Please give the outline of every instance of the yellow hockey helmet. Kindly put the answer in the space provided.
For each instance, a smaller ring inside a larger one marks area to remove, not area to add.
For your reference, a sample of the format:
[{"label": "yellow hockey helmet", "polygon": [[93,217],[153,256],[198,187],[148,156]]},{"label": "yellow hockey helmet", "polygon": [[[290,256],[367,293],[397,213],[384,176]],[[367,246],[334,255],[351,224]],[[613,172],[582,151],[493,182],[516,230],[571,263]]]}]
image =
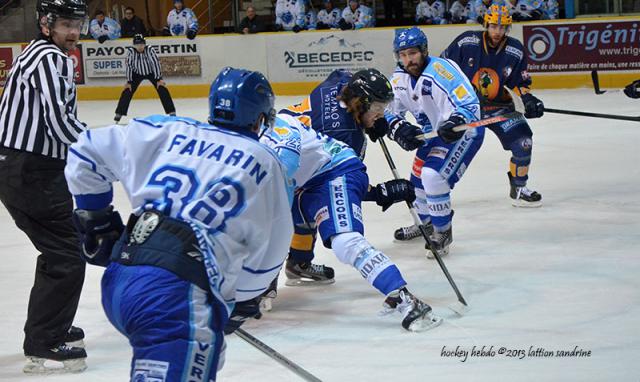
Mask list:
[{"label": "yellow hockey helmet", "polygon": [[484,16],[484,24],[486,28],[489,24],[504,25],[506,28],[512,24],[512,17],[510,16],[508,8],[505,6],[500,6],[496,4],[492,4],[487,10]]}]

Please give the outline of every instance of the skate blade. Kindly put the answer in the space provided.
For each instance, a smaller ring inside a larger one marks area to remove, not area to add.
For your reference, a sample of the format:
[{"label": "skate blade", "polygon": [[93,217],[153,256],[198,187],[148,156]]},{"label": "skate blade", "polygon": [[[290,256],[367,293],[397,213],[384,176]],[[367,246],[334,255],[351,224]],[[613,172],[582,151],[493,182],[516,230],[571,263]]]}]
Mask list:
[{"label": "skate blade", "polygon": [[273,298],[265,297],[263,297],[260,302],[260,311],[263,312],[269,312],[271,311],[273,306],[272,305]]},{"label": "skate blade", "polygon": [[465,305],[458,301],[457,302],[453,304],[448,306],[448,308],[458,315],[463,316],[467,314],[471,309],[468,305]]},{"label": "skate blade", "polygon": [[520,208],[538,208],[542,206],[542,201],[534,202],[529,202],[521,200],[520,199],[516,200],[512,199],[511,202],[512,206]]},{"label": "skate blade", "polygon": [[[54,374],[75,373],[79,373],[87,369],[85,358],[75,359],[63,361],[57,361],[34,357],[27,357],[27,362],[23,368],[23,372],[27,374]],[[54,364],[57,366],[52,366],[49,364]],[[62,362],[62,366],[58,365]]]},{"label": "skate blade", "polygon": [[335,281],[335,279],[320,280],[316,280],[300,278],[294,279],[288,279],[285,281],[285,285],[294,287],[297,286],[305,286],[305,287],[309,286],[313,287],[314,286],[320,286],[333,284]]},{"label": "skate blade", "polygon": [[[449,250],[447,247],[447,249],[440,252],[439,254],[441,258],[444,257],[445,257],[449,254]],[[434,255],[432,250],[429,250],[426,255],[428,259],[435,259],[435,255]]]},{"label": "skate blade", "polygon": [[444,321],[441,317],[428,313],[424,318],[413,321],[409,326],[408,330],[414,332],[421,332],[429,330],[434,328],[440,325]]}]

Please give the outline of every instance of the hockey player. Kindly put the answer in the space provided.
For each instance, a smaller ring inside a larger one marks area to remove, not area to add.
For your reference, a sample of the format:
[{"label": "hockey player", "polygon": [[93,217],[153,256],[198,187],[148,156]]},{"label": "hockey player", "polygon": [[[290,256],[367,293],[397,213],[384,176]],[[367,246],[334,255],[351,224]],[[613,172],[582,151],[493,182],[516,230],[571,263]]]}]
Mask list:
[{"label": "hockey player", "polygon": [[[303,102],[285,108],[279,113],[293,116],[306,126],[316,131],[346,144],[363,160],[365,155],[367,142],[365,132],[374,140],[388,132],[388,126],[384,118],[374,121],[364,121],[365,114],[368,117],[376,114],[366,113],[374,102],[377,105],[388,103],[393,95],[387,78],[375,69],[368,69],[353,74],[342,70],[336,70],[329,75],[327,79],[317,86]],[[287,285],[293,286],[304,284],[325,284],[334,282],[334,270],[327,266],[313,264],[315,241],[316,243],[317,222],[310,218],[300,215],[299,211],[308,207],[300,205],[302,194],[297,194],[294,203],[294,215],[295,233],[293,237],[286,267]],[[414,197],[411,183],[404,181],[391,181],[384,187],[390,199],[399,201]],[[385,201],[380,204],[385,209],[389,207]],[[375,200],[370,198],[365,200]]]},{"label": "hockey player", "polygon": [[416,7],[416,14],[415,19],[418,24],[429,25],[435,25],[446,24],[447,20],[445,18],[445,5],[442,1],[438,0],[421,0]]},{"label": "hockey player", "polygon": [[339,9],[334,7],[332,0],[323,0],[324,8],[318,12],[317,19],[317,29],[321,30],[324,29],[331,29],[338,28],[338,23],[341,17],[341,13]]},{"label": "hockey player", "polygon": [[543,19],[549,19],[553,20],[558,18],[559,16],[559,5],[558,0],[543,0]]},{"label": "hockey player", "polygon": [[[450,193],[455,184],[460,180],[482,143],[484,136],[484,127],[454,133],[454,127],[478,120],[480,116],[479,102],[471,84],[457,65],[449,60],[429,56],[427,37],[418,27],[397,30],[394,42],[394,52],[398,60],[398,66],[392,78],[395,99],[386,115],[390,128],[390,136],[406,151],[418,150],[413,164],[411,180],[416,188],[416,209],[430,236],[428,246],[431,251],[442,256],[447,255],[452,239],[452,211]],[[421,235],[417,226],[399,228],[395,233],[396,239],[405,240]],[[438,136],[425,142],[419,139],[418,135],[436,129]],[[404,118],[407,111],[414,116],[419,126],[410,123]]]},{"label": "hockey player", "polygon": [[506,4],[509,10],[509,13],[515,21],[526,21],[539,20],[543,18],[544,12],[544,6],[542,0],[508,0]]},{"label": "hockey player", "polygon": [[317,22],[317,16],[316,12],[309,4],[308,0],[299,0],[298,4],[299,10],[296,24],[292,30],[296,33],[303,30],[315,30]]},{"label": "hockey player", "polygon": [[133,37],[133,47],[127,47],[126,70],[126,74],[127,82],[121,94],[115,113],[114,122],[119,123],[123,115],[127,115],[129,106],[132,98],[142,81],[147,80],[153,85],[159,96],[165,112],[167,114],[175,116],[176,110],[169,91],[162,77],[160,62],[154,50],[146,45],[144,35],[138,34]]},{"label": "hockey player", "polygon": [[167,26],[165,30],[165,35],[179,36],[184,35],[191,40],[195,38],[199,28],[198,21],[194,13],[190,8],[185,8],[183,0],[174,0],[174,8],[168,13],[167,20]]},{"label": "hockey player", "polygon": [[305,0],[277,0],[275,8],[276,19],[275,22],[275,27],[276,31],[291,31],[295,28],[300,17],[301,6],[299,3]]},{"label": "hockey player", "polygon": [[[224,360],[224,331],[230,334],[249,317],[260,316],[257,299],[281,268],[292,231],[288,178],[276,155],[257,141],[261,126],[272,124],[275,113],[273,91],[261,73],[225,68],[212,83],[209,99],[209,125],[187,118],[156,115],[131,121],[128,127],[116,125],[88,131],[72,147],[65,173],[78,208],[74,213],[74,222],[81,235],[83,255],[88,262],[107,267],[102,279],[102,304],[111,323],[128,338],[133,350],[130,381],[175,381],[190,380],[213,381]],[[112,182],[121,181],[134,210],[125,230],[119,215],[112,207]]]},{"label": "hockey player", "polygon": [[356,0],[350,0],[347,7],[342,11],[341,18],[339,21],[339,28],[343,30],[355,29],[359,29],[367,27],[373,27],[375,24],[375,20],[372,9],[365,5],[360,3]]},{"label": "hockey player", "polygon": [[491,6],[493,0],[468,0],[473,3],[471,7],[471,11],[469,15],[469,20],[475,20],[479,24],[483,24],[484,20],[484,15],[489,7]]},{"label": "hockey player", "polygon": [[[410,293],[398,268],[386,255],[373,247],[363,236],[364,229],[360,202],[366,199],[375,200],[385,208],[398,201],[405,200],[407,193],[406,181],[395,180],[370,188],[365,166],[350,147],[310,128],[291,115],[279,113],[276,119],[275,127],[261,138],[264,143],[273,147],[287,166],[297,185],[296,196],[293,207],[294,221],[298,222],[315,223],[326,248],[331,248],[340,261],[355,268],[369,283],[386,297],[383,305],[385,314],[396,312],[402,313],[402,328],[411,331],[420,331],[432,328],[440,324],[442,319],[431,314],[431,307]],[[362,119],[365,126],[371,128],[374,122],[382,116],[386,102],[377,101],[370,95],[364,95],[358,100],[369,100],[358,105],[363,112]],[[355,73],[355,81],[362,83],[362,77]],[[405,190],[395,193],[395,188]]]},{"label": "hockey player", "polygon": [[450,9],[451,19],[451,23],[456,24],[463,24],[468,22],[473,23],[474,21],[469,19],[470,14],[472,13],[471,8],[472,10],[473,0],[456,0],[452,5]]},{"label": "hockey player", "polygon": [[91,34],[93,38],[97,40],[98,42],[103,43],[108,40],[118,39],[121,35],[121,28],[118,22],[110,17],[105,17],[104,11],[98,10],[95,15],[95,17],[90,23],[89,29]]},{"label": "hockey player", "polygon": [[[0,99],[0,200],[19,229],[25,233],[36,249],[38,254],[24,327],[25,337],[23,347],[27,362],[23,369],[24,373],[48,373],[53,371],[52,361],[61,362],[65,365],[54,369],[58,372],[79,372],[87,368],[84,359],[88,356],[84,348],[77,346],[84,337],[83,330],[72,325],[77,310],[85,275],[85,265],[78,250],[78,239],[72,223],[73,201],[63,174],[69,146],[87,126],[77,118],[77,102],[73,60],[67,54],[76,47],[85,25],[86,3],[82,0],[40,0],[37,6],[39,35],[24,48],[9,71]],[[7,257],[27,254],[5,250]],[[15,290],[16,296],[24,292]]]},{"label": "hockey player", "polygon": [[443,53],[443,56],[457,63],[474,85],[483,105],[483,117],[487,118],[508,112],[511,105],[508,93],[504,90],[504,86],[511,88],[521,97],[526,109],[525,116],[488,126],[497,136],[505,150],[511,151],[508,176],[510,185],[510,197],[513,205],[519,207],[541,207],[542,195],[527,188],[528,170],[531,162],[532,142],[532,132],[525,118],[537,118],[543,116],[544,104],[530,92],[531,79],[526,70],[527,63],[522,44],[514,38],[508,36],[512,20],[506,7],[500,7],[493,5],[485,15],[485,31],[468,31],[457,37]]}]

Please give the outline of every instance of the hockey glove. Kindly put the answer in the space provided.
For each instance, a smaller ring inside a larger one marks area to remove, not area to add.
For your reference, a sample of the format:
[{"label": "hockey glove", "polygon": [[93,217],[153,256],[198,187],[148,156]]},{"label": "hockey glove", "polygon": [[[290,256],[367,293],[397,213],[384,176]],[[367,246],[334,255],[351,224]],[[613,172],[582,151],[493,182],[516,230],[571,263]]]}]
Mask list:
[{"label": "hockey glove", "polygon": [[534,96],[530,93],[526,93],[521,96],[523,102],[525,107],[525,118],[538,118],[543,116],[544,112],[544,105],[542,101]]},{"label": "hockey glove", "polygon": [[416,137],[422,134],[422,130],[418,127],[406,121],[400,121],[392,125],[390,136],[393,140],[397,142],[404,150],[408,151],[412,151],[420,147],[424,144],[424,141]]},{"label": "hockey glove", "polygon": [[260,306],[259,306],[261,298],[259,296],[250,300],[240,302],[236,302],[234,309],[231,314],[229,320],[224,328],[224,333],[227,335],[232,333],[240,327],[244,322],[250,318],[260,319],[262,315],[260,311]]},{"label": "hockey glove", "polygon": [[197,31],[193,29],[188,29],[186,33],[186,37],[190,40],[191,40],[195,39],[197,32]]},{"label": "hockey glove", "polygon": [[300,32],[303,29],[298,25],[294,25],[292,29],[293,32],[296,33]]},{"label": "hockey glove", "polygon": [[460,139],[465,133],[465,131],[453,131],[454,127],[465,124],[467,122],[460,115],[456,114],[452,114],[448,119],[442,122],[438,128],[437,132],[439,137],[446,143],[450,144]]},{"label": "hockey glove", "polygon": [[108,36],[104,35],[100,35],[102,36],[99,36],[97,40],[98,40],[98,42],[102,44],[103,43],[108,40]]},{"label": "hockey glove", "polygon": [[387,134],[389,127],[387,120],[383,117],[376,119],[374,125],[370,128],[365,128],[364,130],[371,140],[371,141],[376,142],[379,138],[383,137]]},{"label": "hockey glove", "polygon": [[374,200],[378,205],[382,207],[382,212],[386,211],[389,207],[395,203],[405,201],[412,203],[415,199],[415,189],[412,183],[404,179],[394,179],[380,184],[370,189],[369,194],[371,194],[370,200]]},{"label": "hockey glove", "polygon": [[353,24],[346,22],[346,20],[341,18],[338,24],[338,25],[341,30],[345,30],[354,29]]},{"label": "hockey glove", "polygon": [[624,88],[624,92],[628,97],[636,99],[640,98],[640,80],[636,80]]},{"label": "hockey glove", "polygon": [[330,29],[330,26],[327,24],[322,22],[318,22],[316,26],[316,29],[319,30],[323,30]]},{"label": "hockey glove", "polygon": [[107,266],[110,260],[111,251],[114,245],[121,235],[125,228],[119,213],[113,211],[113,206],[109,206],[100,210],[93,211],[78,209],[74,210],[72,218],[75,228],[79,232],[82,258],[87,262],[94,265],[103,266]]}]

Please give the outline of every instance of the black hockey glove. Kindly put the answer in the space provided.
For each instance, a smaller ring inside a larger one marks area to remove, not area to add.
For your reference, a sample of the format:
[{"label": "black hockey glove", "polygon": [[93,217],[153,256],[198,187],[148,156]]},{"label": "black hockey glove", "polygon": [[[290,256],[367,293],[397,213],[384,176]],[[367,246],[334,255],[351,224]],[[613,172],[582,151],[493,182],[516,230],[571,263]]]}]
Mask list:
[{"label": "black hockey glove", "polygon": [[408,151],[412,151],[420,147],[424,144],[424,141],[416,137],[422,134],[422,129],[406,121],[400,121],[392,125],[390,136],[393,140],[397,142],[404,150]]},{"label": "black hockey glove", "polygon": [[624,88],[624,92],[628,97],[636,99],[640,98],[640,80],[636,80]]},{"label": "black hockey glove", "polygon": [[354,29],[352,24],[345,21],[347,20],[341,18],[338,24],[338,25],[341,30],[345,30]]},{"label": "black hockey glove", "polygon": [[316,29],[319,30],[323,30],[330,29],[330,26],[327,24],[322,22],[318,22],[316,26]]},{"label": "black hockey glove", "polygon": [[195,39],[197,32],[197,31],[193,29],[188,29],[186,33],[186,37],[190,40],[191,40]]},{"label": "black hockey glove", "polygon": [[405,201],[411,203],[416,199],[414,185],[405,179],[394,179],[377,185],[377,186],[371,188],[369,192],[371,194],[369,199],[375,201],[378,205],[382,207],[382,211],[386,211],[389,207],[395,203]]},{"label": "black hockey glove", "polygon": [[275,32],[283,31],[283,26],[280,24],[275,24],[274,27],[273,26]]},{"label": "black hockey glove", "polygon": [[294,25],[292,29],[293,32],[296,33],[300,32],[303,29],[298,25]]},{"label": "black hockey glove", "polygon": [[168,26],[165,26],[162,31],[162,35],[165,36],[171,36],[171,34],[170,30]]},{"label": "black hockey glove", "polygon": [[383,137],[387,134],[389,127],[387,120],[383,117],[375,120],[374,125],[370,128],[365,128],[364,130],[371,140],[371,141],[376,142],[379,138]]},{"label": "black hockey glove", "polygon": [[449,144],[454,142],[460,139],[465,133],[465,131],[453,131],[454,127],[465,124],[467,122],[460,115],[456,114],[452,114],[449,118],[441,123],[437,131],[438,135],[444,142]]},{"label": "black hockey glove", "polygon": [[103,266],[107,266],[110,261],[111,251],[114,245],[121,235],[125,228],[119,213],[113,211],[113,206],[109,206],[100,210],[93,211],[78,209],[74,210],[72,218],[73,223],[79,234],[81,254],[82,258],[87,262],[94,265]]},{"label": "black hockey glove", "polygon": [[542,101],[534,96],[530,93],[526,93],[521,96],[523,102],[525,107],[525,118],[538,118],[543,116],[544,112],[544,105]]},{"label": "black hockey glove", "polygon": [[476,19],[477,22],[482,25],[484,24],[484,17],[482,16],[478,16]]},{"label": "black hockey glove", "polygon": [[452,18],[452,15],[450,11],[445,11],[443,16],[443,20],[444,19],[448,21],[451,22]]},{"label": "black hockey glove", "polygon": [[231,314],[229,320],[224,328],[224,333],[227,335],[232,333],[241,326],[244,322],[250,318],[260,319],[262,315],[260,311],[260,296],[250,300],[240,302],[236,302],[234,309]]},{"label": "black hockey glove", "polygon": [[97,40],[98,40],[98,42],[102,44],[103,43],[108,40],[108,36],[104,35],[100,35],[102,36],[99,36]]}]

